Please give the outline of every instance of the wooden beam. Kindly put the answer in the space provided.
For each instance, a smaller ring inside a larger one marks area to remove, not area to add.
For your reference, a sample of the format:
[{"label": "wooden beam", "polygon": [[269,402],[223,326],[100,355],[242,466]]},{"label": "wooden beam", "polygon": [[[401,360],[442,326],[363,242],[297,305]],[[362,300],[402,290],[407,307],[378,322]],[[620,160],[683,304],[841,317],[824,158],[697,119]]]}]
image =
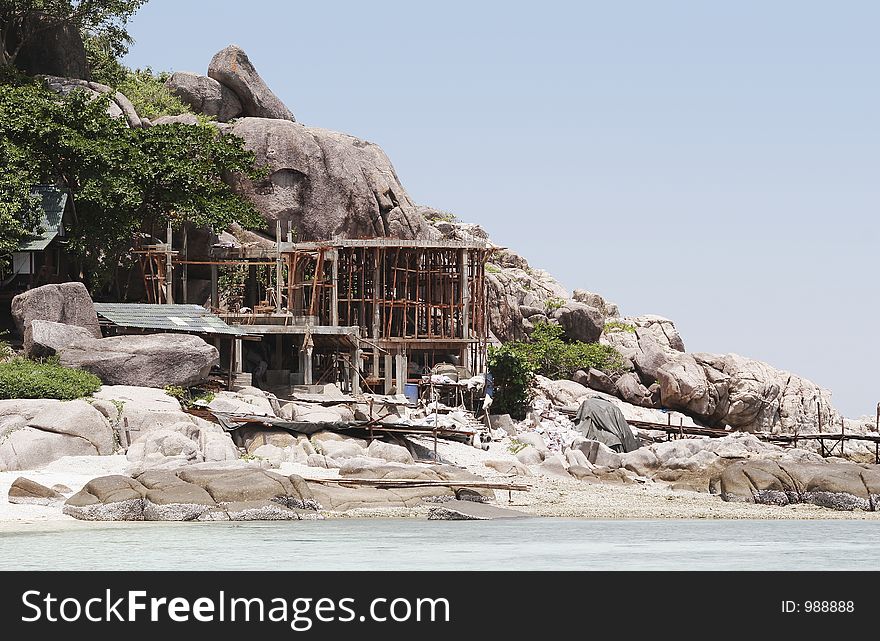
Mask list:
[{"label": "wooden beam", "polygon": [[338,267],[339,255],[339,251],[334,249],[331,255],[332,262],[331,265],[331,299],[330,322],[331,326],[339,326],[338,293],[338,287],[339,271]]},{"label": "wooden beam", "polygon": [[282,239],[282,234],[281,221],[277,219],[276,224],[276,262],[275,260],[276,274],[275,283],[276,313],[280,314],[282,309],[282,292],[283,266],[282,255],[280,250]]},{"label": "wooden beam", "polygon": [[166,251],[165,282],[165,304],[173,304],[173,268],[172,264],[173,256],[172,252],[173,234],[172,224],[170,220],[167,225],[167,247]]}]

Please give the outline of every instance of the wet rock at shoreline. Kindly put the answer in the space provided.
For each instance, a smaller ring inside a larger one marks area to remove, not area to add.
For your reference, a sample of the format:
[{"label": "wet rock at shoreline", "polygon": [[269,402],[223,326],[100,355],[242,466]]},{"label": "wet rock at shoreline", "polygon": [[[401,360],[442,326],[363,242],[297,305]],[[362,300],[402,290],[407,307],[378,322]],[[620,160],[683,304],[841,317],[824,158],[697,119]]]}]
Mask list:
[{"label": "wet rock at shoreline", "polygon": [[55,490],[23,477],[19,477],[12,484],[8,493],[8,499],[9,503],[16,504],[51,505],[61,503],[65,500],[64,496]]},{"label": "wet rock at shoreline", "polygon": [[135,478],[117,475],[93,479],[79,492],[65,502],[64,513],[82,520],[185,521],[198,520],[294,520],[304,517],[300,512],[320,509],[308,485],[302,478],[295,476],[288,477],[254,468],[246,467],[229,469],[199,469],[185,468],[176,472],[156,470],[146,472]]},{"label": "wet rock at shoreline", "polygon": [[468,501],[453,500],[430,508],[428,516],[428,520],[487,520],[521,518],[528,518],[530,515],[510,509],[486,504],[478,504]]},{"label": "wet rock at shoreline", "polygon": [[849,511],[854,510],[875,511],[880,503],[880,466],[863,466],[850,463],[794,463],[783,461],[749,460],[737,462],[729,466],[721,473],[716,485],[723,500],[778,505],[807,503],[831,509]]}]

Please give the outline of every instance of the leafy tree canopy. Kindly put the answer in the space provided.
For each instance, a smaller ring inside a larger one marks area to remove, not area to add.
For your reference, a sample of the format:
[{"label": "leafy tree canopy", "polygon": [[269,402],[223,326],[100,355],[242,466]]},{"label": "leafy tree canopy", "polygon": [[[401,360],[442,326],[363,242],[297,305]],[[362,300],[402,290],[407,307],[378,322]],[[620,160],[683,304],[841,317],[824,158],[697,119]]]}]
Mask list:
[{"label": "leafy tree canopy", "polygon": [[488,366],[495,383],[496,393],[492,407],[493,412],[508,413],[514,418],[523,418],[528,410],[535,374],[554,379],[570,378],[577,370],[594,368],[609,374],[620,373],[624,366],[623,358],[617,350],[608,345],[565,340],[563,330],[559,325],[547,323],[537,323],[529,341],[513,341],[496,348],[490,346]]},{"label": "leafy tree canopy", "polygon": [[76,28],[84,35],[96,38],[114,58],[126,53],[133,40],[125,27],[129,20],[147,0],[0,0],[0,64],[13,64],[18,54],[24,46],[40,37],[45,31],[65,25]]},{"label": "leafy tree canopy", "polygon": [[169,219],[176,225],[186,222],[222,230],[234,221],[247,226],[260,226],[262,220],[252,206],[234,193],[221,179],[226,172],[241,172],[257,178],[253,154],[245,150],[241,138],[221,134],[213,125],[169,125],[131,130],[122,119],[111,118],[107,113],[108,99],[77,90],[64,97],[54,94],[38,79],[11,78],[7,68],[5,84],[0,84],[0,154],[3,161],[0,165],[0,249],[15,245],[24,228],[33,228],[33,205],[28,196],[30,185],[38,183],[59,184],[73,192],[77,219],[70,234],[69,249],[80,259],[84,272],[93,278],[93,286],[109,282],[118,266],[127,260],[133,239],[140,230],[163,229]]}]

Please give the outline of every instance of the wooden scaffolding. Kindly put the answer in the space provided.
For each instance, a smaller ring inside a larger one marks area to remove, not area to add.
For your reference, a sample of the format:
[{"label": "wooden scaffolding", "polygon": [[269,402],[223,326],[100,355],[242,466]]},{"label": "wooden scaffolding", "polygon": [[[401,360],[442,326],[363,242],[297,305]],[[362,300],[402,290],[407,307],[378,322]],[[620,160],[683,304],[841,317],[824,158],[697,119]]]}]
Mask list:
[{"label": "wooden scaffolding", "polygon": [[[166,276],[173,267],[181,288],[182,302],[187,302],[187,266],[210,267],[210,305],[228,322],[247,326],[254,333],[276,334],[274,354],[287,353],[293,340],[302,360],[298,369],[306,384],[326,378],[320,374],[326,368],[360,380],[373,390],[402,392],[407,383],[438,363],[450,363],[472,373],[485,372],[488,341],[486,262],[496,247],[485,241],[423,241],[380,238],[347,239],[294,243],[289,232],[284,242],[279,222],[273,246],[214,247],[209,256],[188,256],[184,232],[182,256],[171,250],[171,230],[168,243],[145,248],[141,259],[150,302],[172,302],[175,280]],[[239,307],[235,309],[221,303],[219,292],[219,269],[240,266],[248,270]],[[329,337],[312,352],[304,338],[307,328],[342,332],[357,344],[334,348]],[[280,370],[283,359],[273,363],[273,369]]]}]

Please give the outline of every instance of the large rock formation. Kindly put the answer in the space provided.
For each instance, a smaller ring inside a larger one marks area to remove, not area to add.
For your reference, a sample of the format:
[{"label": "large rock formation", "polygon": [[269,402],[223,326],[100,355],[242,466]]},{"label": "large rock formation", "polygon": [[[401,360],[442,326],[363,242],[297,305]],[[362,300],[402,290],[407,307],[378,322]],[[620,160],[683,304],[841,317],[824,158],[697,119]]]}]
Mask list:
[{"label": "large rock formation", "polygon": [[32,321],[43,320],[86,328],[95,338],[100,338],[101,334],[95,309],[88,291],[82,283],[71,282],[60,284],[51,284],[32,289],[14,297],[12,301],[12,315],[20,335],[24,336]]},{"label": "large rock formation", "polygon": [[22,47],[15,61],[16,66],[30,75],[46,74],[87,79],[90,73],[83,41],[79,30],[75,25],[54,23],[48,16],[33,15],[25,20],[25,24],[8,34],[10,49],[14,49],[20,41],[23,32],[37,32]]},{"label": "large rock formation", "polygon": [[106,417],[88,403],[81,400],[65,402],[41,399],[37,400],[0,400],[0,471],[38,469],[64,456],[93,455],[110,455],[114,448],[114,438],[111,426]]},{"label": "large rock formation", "polygon": [[572,300],[589,306],[597,309],[607,318],[615,318],[620,316],[619,308],[615,303],[607,301],[604,297],[598,294],[581,289],[577,289],[572,292]]},{"label": "large rock formation", "polygon": [[880,505],[880,466],[860,466],[849,463],[801,463],[784,461],[746,460],[729,465],[718,477],[714,487],[724,500],[779,505],[807,503],[838,510],[853,510],[876,511]]},{"label": "large rock formation", "polygon": [[294,115],[276,95],[272,92],[259,75],[245,52],[235,45],[230,45],[216,54],[211,61],[208,68],[208,76],[233,90],[240,100],[245,115],[254,117],[295,121]]},{"label": "large rock formation", "polygon": [[83,327],[36,319],[25,328],[23,343],[25,354],[28,358],[43,358],[53,356],[62,349],[79,340],[94,338],[92,331]]},{"label": "large rock formation", "polygon": [[186,417],[194,420],[182,420],[163,427],[146,431],[139,435],[128,449],[126,456],[132,464],[129,471],[137,474],[150,469],[176,469],[186,465],[205,462],[222,463],[239,460],[239,453],[230,436],[217,424],[191,417]]},{"label": "large rock formation", "polygon": [[174,471],[151,471],[142,473],[135,478],[120,475],[101,477],[92,480],[79,492],[67,500],[63,510],[66,514],[82,520],[177,521],[297,520],[316,517],[315,511],[318,507],[307,484],[298,475],[288,477],[251,467],[240,467],[229,469],[186,469]]},{"label": "large rock formation", "polygon": [[93,395],[92,405],[104,414],[112,424],[127,424],[135,439],[152,430],[174,427],[181,423],[190,422],[199,427],[201,420],[182,411],[180,403],[161,389],[119,385],[105,385]]},{"label": "large rock formation", "polygon": [[8,495],[9,504],[51,505],[61,503],[65,500],[64,496],[55,490],[23,477],[19,477],[14,481],[9,490]]},{"label": "large rock formation", "polygon": [[96,375],[107,385],[126,385],[143,387],[192,386],[205,380],[211,369],[219,360],[218,350],[197,336],[174,334],[156,334],[140,336],[117,336],[104,339],[79,341],[61,350],[60,357],[62,365],[86,370]]},{"label": "large rock formation", "polygon": [[123,94],[104,84],[73,78],[58,76],[47,76],[46,80],[49,88],[57,93],[65,95],[75,90],[85,91],[89,96],[98,97],[105,95],[109,96],[108,114],[114,118],[124,118],[129,126],[133,128],[139,128],[144,126],[148,123],[139,116],[131,101]]},{"label": "large rock formation", "polygon": [[226,122],[241,115],[243,111],[241,101],[232,89],[210,77],[190,72],[175,72],[166,82],[166,86],[183,102],[192,108],[195,112],[214,117],[221,122]]},{"label": "large rock formation", "polygon": [[359,508],[401,508],[456,499],[484,502],[492,492],[457,487],[456,482],[469,482],[483,478],[460,469],[437,465],[428,468],[396,466],[374,467],[356,472],[358,478],[388,479],[423,479],[430,482],[430,486],[397,488],[346,487],[307,482],[297,475],[286,476],[240,463],[235,467],[218,468],[197,465],[173,470],[150,470],[133,477],[116,475],[95,478],[65,503],[64,513],[82,520],[131,520],[135,521],[190,520],[202,521],[233,520],[293,520],[316,517],[315,510],[344,511]]},{"label": "large rock formation", "polygon": [[431,237],[431,230],[402,186],[388,158],[378,146],[346,134],[308,127],[285,120],[258,118],[242,118],[231,129],[231,133],[244,139],[246,147],[255,153],[259,164],[268,165],[270,176],[256,183],[242,176],[229,177],[233,188],[253,203],[267,221],[269,229],[274,230],[276,221],[292,220],[300,239],[325,239],[337,235],[354,238],[387,236],[407,239]]},{"label": "large rock formation", "polygon": [[775,368],[763,362],[733,354],[684,353],[684,344],[672,321],[657,316],[642,316],[621,321],[605,331],[600,341],[614,347],[633,365],[637,374],[623,372],[615,382],[618,396],[628,402],[641,405],[654,404],[648,398],[652,384],[659,388],[659,406],[683,411],[703,424],[713,426],[726,426],[745,431],[796,432],[809,433],[818,431],[820,423],[827,429],[833,425],[839,426],[842,418],[832,405],[830,392],[801,377]]},{"label": "large rock formation", "polygon": [[603,332],[606,319],[601,311],[582,303],[574,302],[569,302],[554,311],[553,317],[563,329],[565,333],[571,340],[587,342],[597,342]]},{"label": "large rock formation", "polygon": [[[518,340],[526,337],[534,322],[538,322],[536,315],[545,323],[548,319],[546,305],[548,301],[566,301],[569,297],[567,290],[547,272],[531,268],[526,260],[509,250],[505,250],[496,254],[486,269],[486,278],[488,289],[487,310],[490,330],[499,341]],[[530,316],[525,318],[524,312]]]}]

